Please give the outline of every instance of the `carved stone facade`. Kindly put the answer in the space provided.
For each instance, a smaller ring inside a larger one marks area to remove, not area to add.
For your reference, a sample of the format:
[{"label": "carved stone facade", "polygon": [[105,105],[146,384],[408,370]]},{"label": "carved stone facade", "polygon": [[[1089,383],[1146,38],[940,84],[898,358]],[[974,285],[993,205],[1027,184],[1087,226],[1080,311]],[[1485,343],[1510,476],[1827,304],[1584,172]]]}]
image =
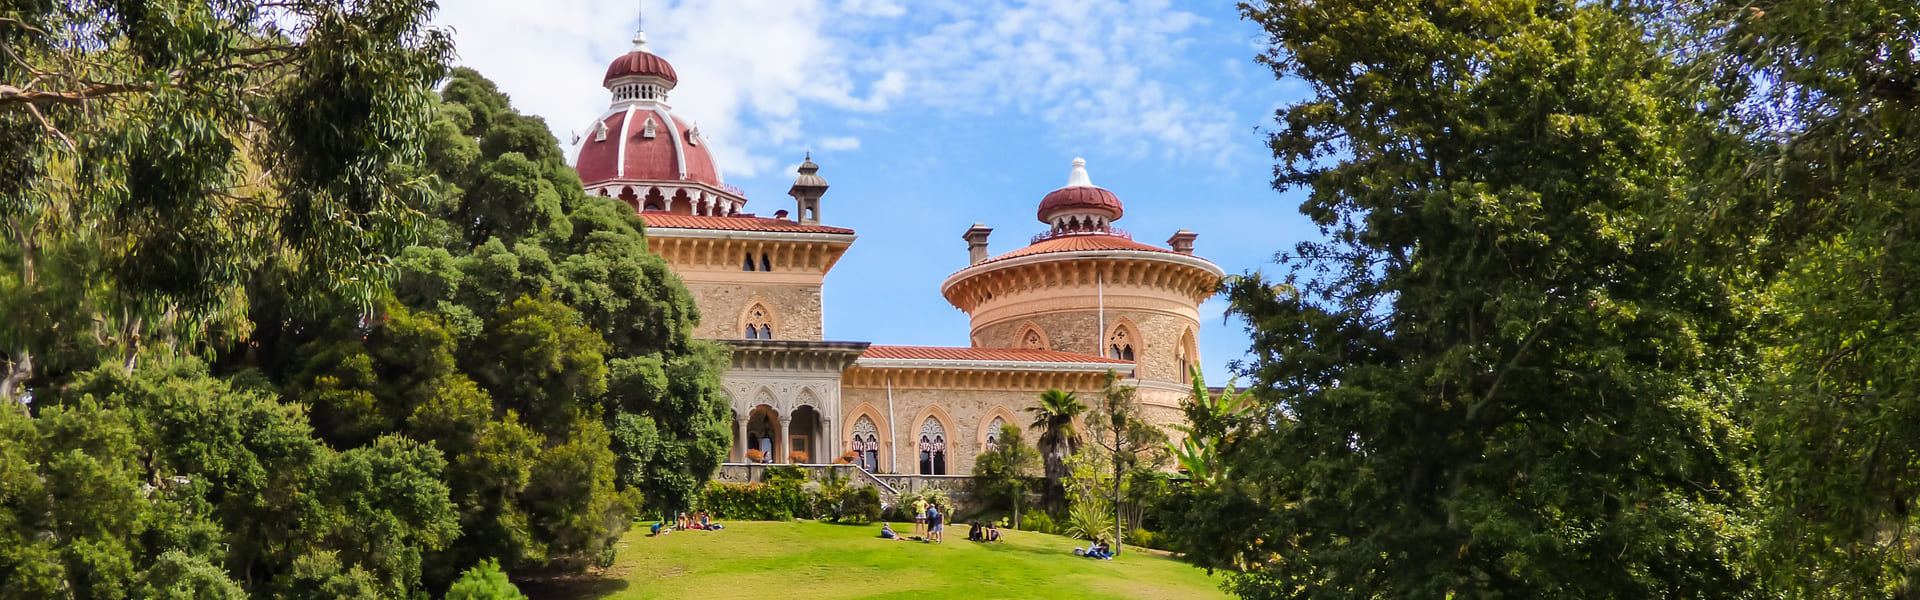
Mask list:
[{"label": "carved stone facade", "polygon": [[1137,242],[1113,225],[1125,211],[1117,195],[1092,185],[1083,161],[1075,160],[1066,185],[1042,197],[1037,216],[1049,228],[1026,247],[994,257],[987,249],[991,228],[977,224],[964,234],[971,265],[949,277],[939,292],[971,317],[970,347],[910,347],[827,341],[821,299],[825,277],[856,240],[853,230],[819,224],[827,182],[808,156],[788,192],[794,209],[763,217],[747,212],[747,196],[725,183],[697,127],[673,114],[664,100],[679,80],[668,61],[649,52],[640,34],[632,51],[613,61],[603,82],[613,100],[572,152],[586,192],[624,199],[646,221],[649,249],[663,257],[688,289],[702,316],[695,335],[725,343],[733,348],[732,364],[721,380],[732,406],[735,441],[730,462],[829,463],[844,460],[884,485],[958,487],[982,450],[998,443],[998,424],[1025,425],[1041,391],[1055,388],[1096,395],[1111,372],[1135,386],[1150,421],[1177,424],[1187,365],[1198,362],[1198,305],[1218,289],[1223,271],[1192,253],[1194,234],[1181,229],[1162,247]]}]

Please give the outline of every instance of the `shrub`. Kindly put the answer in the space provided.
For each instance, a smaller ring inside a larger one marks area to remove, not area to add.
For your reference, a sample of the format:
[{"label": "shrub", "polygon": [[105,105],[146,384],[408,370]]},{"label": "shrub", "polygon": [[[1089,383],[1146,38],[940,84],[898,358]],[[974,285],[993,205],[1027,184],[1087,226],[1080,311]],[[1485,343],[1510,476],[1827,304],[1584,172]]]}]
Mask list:
[{"label": "shrub", "polygon": [[1018,530],[1052,534],[1058,529],[1046,512],[1035,512],[1023,515]]},{"label": "shrub", "polygon": [[741,484],[718,482],[710,482],[704,493],[702,506],[718,519],[737,520],[790,520],[797,515],[808,515],[812,512],[808,501],[797,482],[785,482],[774,484],[753,483]]},{"label": "shrub", "polygon": [[797,466],[791,465],[778,465],[766,467],[763,478],[764,482],[771,485],[790,481],[796,487],[807,480],[808,476],[804,470]]},{"label": "shrub", "polygon": [[955,515],[955,506],[942,490],[929,488],[900,494],[896,502],[901,514],[905,516],[905,520],[912,520],[915,516],[911,514],[911,509],[916,499],[925,499],[927,503],[937,507],[939,511],[948,522],[952,522]]},{"label": "shrub", "polygon": [[1171,537],[1146,529],[1141,529],[1127,534],[1126,543],[1137,546],[1173,552],[1179,551],[1173,546]]},{"label": "shrub", "polygon": [[809,455],[804,451],[797,451],[791,451],[788,457],[791,464],[809,464]]},{"label": "shrub", "polygon": [[849,489],[843,494],[835,522],[851,524],[866,524],[880,519],[882,514],[880,496],[876,488],[867,486]]},{"label": "shrub", "polygon": [[1110,542],[1114,532],[1114,522],[1111,514],[1096,502],[1081,502],[1070,505],[1064,529],[1064,534],[1097,542],[1104,541]]},{"label": "shrub", "polygon": [[444,597],[445,600],[523,600],[527,598],[508,579],[507,575],[501,571],[496,560],[489,558],[465,571],[457,581],[449,588]]}]

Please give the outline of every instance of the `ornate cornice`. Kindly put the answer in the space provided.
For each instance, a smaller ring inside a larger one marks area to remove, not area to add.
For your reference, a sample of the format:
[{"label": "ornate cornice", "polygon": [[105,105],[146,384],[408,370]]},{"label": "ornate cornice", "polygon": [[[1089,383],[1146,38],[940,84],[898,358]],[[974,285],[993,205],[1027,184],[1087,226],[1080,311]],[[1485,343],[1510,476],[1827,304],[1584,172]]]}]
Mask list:
[{"label": "ornate cornice", "polygon": [[796,371],[840,373],[854,363],[870,344],[866,342],[849,342],[782,340],[719,340],[732,348],[732,364],[729,370]]},{"label": "ornate cornice", "polygon": [[1210,261],[1189,255],[1135,250],[1088,250],[1039,254],[977,264],[952,274],[942,284],[941,293],[955,307],[972,314],[984,304],[1018,292],[1067,287],[1093,288],[1102,279],[1109,288],[1137,287],[1164,290],[1196,305],[1218,292],[1224,272]]},{"label": "ornate cornice", "polygon": [[[861,360],[842,374],[842,388],[860,388],[879,389],[891,386],[894,390],[918,389],[984,391],[1022,391],[1036,393],[1050,389],[1079,390],[1095,390],[1104,386],[1106,367],[1098,371],[1079,369],[1074,370],[1046,369],[1017,370],[981,367],[970,368],[961,365],[919,366],[870,365]],[[1115,365],[1102,365],[1109,368]]]},{"label": "ornate cornice", "polygon": [[740,270],[743,257],[748,253],[771,255],[775,269],[770,273],[803,272],[824,276],[848,250],[856,236],[852,234],[728,231],[685,229],[648,228],[649,249],[668,260],[675,270]]}]

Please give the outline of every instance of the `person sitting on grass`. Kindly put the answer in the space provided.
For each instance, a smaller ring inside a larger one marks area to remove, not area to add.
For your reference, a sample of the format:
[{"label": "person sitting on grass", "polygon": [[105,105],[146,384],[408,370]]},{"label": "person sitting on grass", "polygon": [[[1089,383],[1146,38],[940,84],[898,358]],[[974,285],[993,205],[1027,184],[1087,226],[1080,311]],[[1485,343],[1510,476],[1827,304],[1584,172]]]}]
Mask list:
[{"label": "person sitting on grass", "polygon": [[711,521],[709,513],[705,511],[698,512],[698,524],[702,530],[717,531],[725,528],[721,525]]},{"label": "person sitting on grass", "polygon": [[1001,541],[1001,534],[995,523],[992,522],[988,522],[985,528],[984,541],[989,542],[997,542]]},{"label": "person sitting on grass", "polygon": [[895,541],[906,541],[906,538],[900,536],[890,527],[890,523],[883,522],[883,527],[879,537],[883,539],[887,539]]},{"label": "person sitting on grass", "polygon": [[975,521],[969,523],[968,541],[980,542],[985,541],[985,539],[979,522]]}]

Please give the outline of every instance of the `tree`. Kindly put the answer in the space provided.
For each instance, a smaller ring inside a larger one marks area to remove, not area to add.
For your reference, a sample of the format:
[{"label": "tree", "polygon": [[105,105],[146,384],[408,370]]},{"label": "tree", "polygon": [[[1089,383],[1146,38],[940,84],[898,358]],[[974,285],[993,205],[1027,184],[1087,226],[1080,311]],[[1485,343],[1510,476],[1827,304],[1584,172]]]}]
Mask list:
[{"label": "tree", "polygon": [[1028,481],[1034,468],[1041,461],[1038,452],[1025,444],[1019,427],[1011,424],[1003,424],[1000,431],[996,432],[995,448],[980,454],[974,465],[972,481],[976,488],[975,496],[982,499],[1005,499],[1011,511],[1014,526],[1018,526],[1021,508],[1028,490]]},{"label": "tree", "polygon": [[0,18],[0,82],[0,208],[0,306],[10,316],[0,330],[0,400],[15,400],[106,360],[130,368],[145,344],[233,343],[243,306],[237,289],[256,272],[283,269],[303,280],[307,290],[329,290],[364,304],[387,268],[387,258],[406,244],[410,209],[427,191],[419,182],[395,175],[423,155],[416,131],[425,126],[432,85],[442,76],[451,45],[445,32],[425,26],[434,4],[427,0],[370,3],[333,0],[303,2],[163,0],[130,4],[84,0],[41,0],[11,4]]},{"label": "tree", "polygon": [[1046,497],[1049,504],[1057,509],[1064,500],[1064,492],[1061,481],[1067,474],[1066,457],[1078,452],[1081,439],[1073,421],[1088,408],[1078,400],[1074,392],[1066,392],[1056,389],[1048,389],[1040,395],[1038,405],[1024,408],[1035,416],[1030,428],[1041,432],[1036,443],[1037,448],[1044,458],[1045,477],[1047,481]]},{"label": "tree", "polygon": [[505,573],[501,571],[497,562],[490,559],[482,562],[463,572],[459,580],[454,583],[443,597],[444,600],[522,600],[526,598],[509,580]]},{"label": "tree", "polygon": [[1326,241],[1303,244],[1284,258],[1296,268],[1280,283],[1250,275],[1230,285],[1230,302],[1254,335],[1255,429],[1221,449],[1235,484],[1207,494],[1196,506],[1250,508],[1255,517],[1224,516],[1246,530],[1197,539],[1195,558],[1210,566],[1254,566],[1230,584],[1242,596],[1266,598],[1741,597],[1753,588],[1742,554],[1753,497],[1743,468],[1743,433],[1729,414],[1753,354],[1740,272],[1704,259],[1730,240],[1691,229],[1724,198],[1693,193],[1691,137],[1712,129],[1695,110],[1701,91],[1669,59],[1674,30],[1642,4],[1298,1],[1249,3],[1242,10],[1271,36],[1265,61],[1279,75],[1305,80],[1313,95],[1280,111],[1271,139],[1279,189],[1309,189],[1301,210],[1320,226]]},{"label": "tree", "polygon": [[[1111,500],[1105,508],[1111,509],[1114,552],[1119,553],[1124,539],[1123,530],[1138,526],[1137,519],[1128,520],[1125,513],[1139,514],[1139,510],[1128,511],[1126,499],[1128,485],[1136,472],[1157,470],[1164,455],[1159,452],[1166,443],[1165,435],[1154,425],[1141,418],[1135,395],[1137,388],[1122,384],[1117,372],[1108,371],[1100,402],[1093,410],[1096,416],[1089,424],[1089,441],[1104,452],[1103,461],[1111,471],[1111,479],[1091,478],[1075,473],[1085,491],[1101,488]],[[1082,503],[1089,499],[1087,492],[1079,494]]]},{"label": "tree", "polygon": [[1742,135],[1738,160],[1727,162],[1712,181],[1745,201],[1738,224],[1765,242],[1741,256],[1761,276],[1771,312],[1762,330],[1770,361],[1756,369],[1752,420],[1766,502],[1756,566],[1782,597],[1829,598],[1908,597],[1917,582],[1914,498],[1920,494],[1920,448],[1907,425],[1920,417],[1920,397],[1909,383],[1920,373],[1908,332],[1920,325],[1916,268],[1920,266],[1920,243],[1911,235],[1920,199],[1920,87],[1920,7],[1901,0],[1864,0],[1839,3],[1773,0],[1752,3],[1708,2],[1687,15],[1699,41],[1696,60],[1714,68],[1714,82],[1724,91],[1725,127]]}]

